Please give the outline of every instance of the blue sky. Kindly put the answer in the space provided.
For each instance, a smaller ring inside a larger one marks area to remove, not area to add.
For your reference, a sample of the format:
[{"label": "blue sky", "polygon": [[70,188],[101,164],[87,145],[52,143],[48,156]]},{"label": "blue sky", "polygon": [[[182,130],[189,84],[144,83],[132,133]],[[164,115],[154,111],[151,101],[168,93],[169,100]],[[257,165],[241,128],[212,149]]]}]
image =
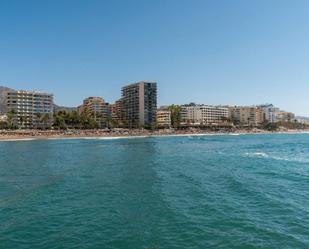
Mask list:
[{"label": "blue sky", "polygon": [[244,105],[266,103],[272,103],[286,110],[293,111],[300,115],[309,115],[309,0],[212,0],[108,0],[61,0],[28,1],[0,0],[0,84],[19,89],[33,89],[44,90],[54,93],[56,103],[69,106],[77,106],[86,96],[102,96],[110,103],[120,97],[121,86],[131,82],[142,80],[158,81],[158,105],[173,104],[182,104],[190,102],[209,104],[231,104]]}]

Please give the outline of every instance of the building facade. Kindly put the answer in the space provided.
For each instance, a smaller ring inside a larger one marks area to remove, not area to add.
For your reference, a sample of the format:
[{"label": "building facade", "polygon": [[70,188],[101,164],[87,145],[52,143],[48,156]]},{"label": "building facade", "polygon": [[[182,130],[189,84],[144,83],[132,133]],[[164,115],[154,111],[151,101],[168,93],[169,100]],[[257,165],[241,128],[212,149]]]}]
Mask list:
[{"label": "building facade", "polygon": [[282,111],[278,111],[280,112],[277,112],[276,117],[276,121],[279,122],[291,122],[295,121],[295,114],[291,112]]},{"label": "building facade", "polygon": [[123,122],[126,127],[133,128],[143,127],[148,128],[154,128],[156,125],[156,120],[157,98],[157,82],[150,82],[142,81],[125,86],[122,88]]},{"label": "building facade", "polygon": [[263,115],[263,120],[264,122],[273,123],[277,122],[277,113],[280,111],[279,108],[276,107],[271,104],[265,104],[267,105],[263,105],[257,106],[262,109]]},{"label": "building facade", "polygon": [[171,111],[170,111],[167,109],[158,109],[156,115],[158,116],[156,117],[157,123],[157,127],[162,128],[170,128],[171,126]]},{"label": "building facade", "polygon": [[232,106],[234,107],[229,107],[229,116],[232,121],[236,124],[247,126],[257,126],[263,123],[263,111],[261,108],[254,106]]},{"label": "building facade", "polygon": [[79,114],[80,113],[85,112],[93,118],[97,123],[100,128],[106,127],[110,116],[110,111],[109,104],[105,102],[103,98],[99,97],[89,97],[85,99],[84,99],[82,105],[78,107]]},{"label": "building facade", "polygon": [[18,91],[13,90],[7,92],[6,101],[6,107],[8,119],[16,126],[23,128],[38,128],[40,127],[45,128],[51,126],[53,121],[53,96],[52,94],[34,91],[26,91],[22,90]]},{"label": "building facade", "polygon": [[227,121],[229,114],[229,109],[226,107],[221,106],[199,105],[187,105],[189,106],[183,105],[185,106],[181,106],[181,119],[183,124],[192,125],[219,125],[227,122]]},{"label": "building facade", "polygon": [[124,116],[123,101],[124,100],[120,99],[116,101],[115,102],[115,103],[110,105],[111,119],[114,125],[114,126],[118,127],[122,127],[123,125]]}]

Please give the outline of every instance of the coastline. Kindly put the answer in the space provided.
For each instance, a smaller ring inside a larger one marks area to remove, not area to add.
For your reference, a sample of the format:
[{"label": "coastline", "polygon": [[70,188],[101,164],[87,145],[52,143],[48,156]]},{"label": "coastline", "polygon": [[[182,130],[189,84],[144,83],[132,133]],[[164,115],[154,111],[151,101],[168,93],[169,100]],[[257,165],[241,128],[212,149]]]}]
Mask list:
[{"label": "coastline", "polygon": [[44,140],[51,140],[74,139],[99,139],[103,140],[124,139],[135,138],[158,137],[176,137],[199,136],[229,135],[231,136],[244,135],[254,135],[277,134],[304,134],[309,133],[309,130],[293,130],[275,131],[259,130],[255,129],[249,130],[238,129],[231,131],[208,131],[196,129],[190,130],[158,130],[154,131],[142,130],[116,130],[112,131],[100,130],[79,130],[57,131],[53,130],[47,131],[20,130],[14,131],[0,131],[0,142],[11,141],[21,141]]}]

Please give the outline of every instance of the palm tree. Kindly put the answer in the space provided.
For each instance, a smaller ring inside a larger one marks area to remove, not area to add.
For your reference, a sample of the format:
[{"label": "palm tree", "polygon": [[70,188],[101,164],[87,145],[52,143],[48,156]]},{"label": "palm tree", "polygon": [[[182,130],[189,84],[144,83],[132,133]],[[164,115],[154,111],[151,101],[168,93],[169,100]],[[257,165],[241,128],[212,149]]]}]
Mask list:
[{"label": "palm tree", "polygon": [[25,127],[25,123],[27,120],[26,116],[20,116],[19,119],[21,124],[20,128],[24,128]]},{"label": "palm tree", "polygon": [[181,118],[181,107],[177,105],[174,105],[174,104],[168,107],[170,108],[168,108],[171,112],[171,121],[172,127],[177,128],[181,127],[180,126]]},{"label": "palm tree", "polygon": [[8,111],[7,116],[8,120],[9,128],[13,128],[15,124],[14,125],[15,121],[14,123],[15,119],[15,115],[17,114],[17,111],[14,109],[10,109],[12,110]]},{"label": "palm tree", "polygon": [[50,121],[50,114],[46,113],[45,113],[42,118],[43,125],[44,129],[46,129],[48,124],[48,121]]},{"label": "palm tree", "polygon": [[42,116],[42,113],[35,113],[36,119],[36,126],[37,124],[36,128],[38,128],[40,124]]}]

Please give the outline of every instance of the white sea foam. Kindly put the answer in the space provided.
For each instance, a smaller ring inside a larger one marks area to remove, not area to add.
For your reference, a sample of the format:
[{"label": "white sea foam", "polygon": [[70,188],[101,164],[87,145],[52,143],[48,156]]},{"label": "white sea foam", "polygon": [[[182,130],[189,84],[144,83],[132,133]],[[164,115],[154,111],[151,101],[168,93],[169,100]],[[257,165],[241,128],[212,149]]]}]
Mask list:
[{"label": "white sea foam", "polygon": [[261,157],[265,158],[269,157],[269,155],[263,152],[249,152],[245,153],[246,156],[253,157]]},{"label": "white sea foam", "polygon": [[10,138],[6,139],[1,139],[0,142],[7,142],[22,141],[28,141],[37,140],[37,138]]},{"label": "white sea foam", "polygon": [[197,134],[168,134],[142,135],[138,136],[140,135],[130,136],[132,135],[124,136],[93,136],[87,137],[89,136],[85,136],[77,137],[79,136],[69,137],[44,137],[30,138],[10,139],[0,139],[0,143],[2,141],[18,141],[39,140],[109,140],[126,139],[147,138],[155,137],[158,138],[163,137],[161,138],[168,137],[195,137],[216,136],[237,136],[244,135],[246,134],[232,133],[199,133]]},{"label": "white sea foam", "polygon": [[305,163],[309,163],[309,158],[307,158],[300,156],[280,156],[272,155],[262,152],[249,152],[245,153],[245,156],[249,157],[262,158],[266,158],[281,161],[294,162]]},{"label": "white sea foam", "polygon": [[92,137],[55,137],[45,138],[48,140],[81,140],[111,140],[124,139],[139,138],[152,137],[150,136],[120,136],[110,137],[98,136],[94,136]]},{"label": "white sea foam", "polygon": [[272,159],[282,161],[294,162],[305,163],[309,163],[309,158],[297,157],[298,156],[294,157],[282,157],[275,156],[271,157]]}]

